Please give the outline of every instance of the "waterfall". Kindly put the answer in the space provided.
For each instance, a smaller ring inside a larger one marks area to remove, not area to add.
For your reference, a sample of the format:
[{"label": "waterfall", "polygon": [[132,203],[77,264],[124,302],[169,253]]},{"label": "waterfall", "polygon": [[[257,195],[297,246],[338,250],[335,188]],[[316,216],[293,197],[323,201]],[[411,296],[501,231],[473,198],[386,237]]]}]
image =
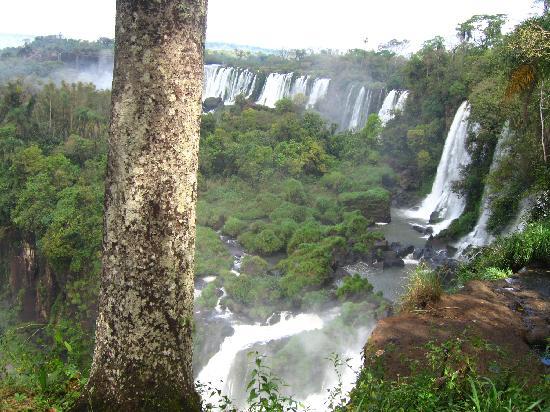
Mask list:
[{"label": "waterfall", "polygon": [[353,131],[357,130],[360,124],[361,115],[365,97],[366,91],[366,87],[362,86],[359,93],[357,96],[353,105],[353,109],[350,121],[348,126],[348,130],[352,130]]},{"label": "waterfall", "polygon": [[345,125],[349,125],[349,120],[348,120],[350,116],[348,116],[352,111],[353,109],[351,105],[352,103],[352,97],[354,93],[355,89],[355,85],[350,85],[349,88],[346,99],[346,104],[342,107],[344,108],[340,122],[341,128],[345,130]]},{"label": "waterfall", "polygon": [[292,83],[293,73],[283,74],[275,73],[271,73],[267,78],[259,99],[257,101],[258,104],[274,108],[276,102],[290,95]]},{"label": "waterfall", "polygon": [[[258,343],[265,343],[278,340],[298,334],[305,331],[317,330],[323,328],[324,324],[323,320],[317,315],[313,314],[301,314],[293,316],[283,313],[279,322],[272,325],[245,325],[237,324],[233,325],[234,330],[234,334],[226,338],[222,344],[219,351],[213,356],[199,374],[197,380],[202,383],[211,383],[216,387],[222,389],[223,393],[230,396],[233,392],[234,386],[245,386],[244,382],[232,382],[230,379],[232,366],[238,353],[249,348]],[[223,381],[223,385],[219,384]]]},{"label": "waterfall", "polygon": [[381,108],[378,115],[383,125],[393,118],[393,111],[395,108],[398,97],[396,90],[391,90],[388,94],[384,100]]},{"label": "waterfall", "polygon": [[204,75],[203,100],[212,97],[221,98],[225,104],[233,104],[236,98],[240,93],[249,98],[254,89],[256,79],[256,75],[250,71],[245,69],[240,69],[232,67],[225,67],[215,64],[204,66]]},{"label": "waterfall", "polygon": [[400,94],[394,109],[394,111],[403,111],[410,92],[407,89]]},{"label": "waterfall", "polygon": [[330,79],[323,78],[315,79],[309,97],[307,104],[307,107],[310,108],[314,107],[317,103],[326,97],[330,83]]},{"label": "waterfall", "polygon": [[456,114],[447,137],[442,155],[437,171],[436,177],[430,194],[425,199],[417,210],[408,211],[408,216],[414,218],[429,221],[433,213],[436,212],[438,216],[438,222],[433,225],[434,235],[447,228],[453,220],[457,219],[462,213],[465,207],[465,200],[452,191],[452,183],[461,179],[460,173],[462,168],[470,163],[470,157],[467,151],[466,144],[466,140],[468,132],[468,121],[470,110],[469,102],[464,102],[459,108]]},{"label": "waterfall", "polygon": [[378,114],[379,117],[382,123],[382,125],[386,125],[388,121],[394,118],[395,112],[399,111],[403,111],[409,92],[405,91],[400,92],[396,90],[391,90],[386,97]]},{"label": "waterfall", "polygon": [[[481,203],[481,214],[473,230],[457,243],[457,256],[462,254],[468,246],[484,246],[490,243],[494,240],[494,236],[488,232],[487,225],[490,217],[491,192],[488,184],[485,184],[484,190]],[[500,136],[495,149],[491,166],[490,167],[489,174],[493,172],[498,166],[507,153],[507,144],[509,141],[511,134],[508,122],[504,127],[504,128]]]},{"label": "waterfall", "polygon": [[307,96],[307,87],[309,79],[309,76],[300,76],[295,80],[293,84],[290,92],[290,96],[293,97],[299,94],[301,94],[305,96]]}]

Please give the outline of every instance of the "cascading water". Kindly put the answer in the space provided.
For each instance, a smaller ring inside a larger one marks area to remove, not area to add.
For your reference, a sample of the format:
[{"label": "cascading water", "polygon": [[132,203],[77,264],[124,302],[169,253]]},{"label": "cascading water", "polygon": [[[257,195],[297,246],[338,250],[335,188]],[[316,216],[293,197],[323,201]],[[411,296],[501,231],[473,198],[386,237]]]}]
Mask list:
[{"label": "cascading water", "polygon": [[267,78],[260,96],[257,101],[258,104],[274,108],[276,102],[290,95],[292,84],[293,73],[282,74],[276,73],[271,73]]},{"label": "cascading water", "polygon": [[309,97],[307,104],[307,107],[310,108],[314,107],[317,103],[326,97],[331,80],[324,78],[319,78],[314,81]]},{"label": "cascading water", "polygon": [[305,96],[307,96],[307,89],[309,78],[309,76],[300,76],[293,82],[290,93],[290,97],[293,97],[299,94],[301,94]]},{"label": "cascading water", "polygon": [[466,146],[466,141],[468,133],[468,120],[470,112],[470,107],[468,102],[464,102],[459,108],[456,114],[447,137],[431,193],[425,199],[417,210],[408,211],[408,217],[429,221],[435,211],[437,215],[437,222],[433,226],[433,233],[437,234],[448,227],[452,221],[458,218],[464,210],[465,206],[465,200],[452,191],[452,187],[453,183],[461,178],[460,172],[463,167],[469,164],[470,158]]},{"label": "cascading water", "polygon": [[250,71],[245,69],[240,69],[232,67],[224,67],[220,65],[215,64],[211,65],[206,65],[204,69],[204,75],[205,77],[203,91],[203,100],[210,97],[221,98],[224,104],[233,104],[237,95],[242,94],[246,97],[250,97],[253,91],[256,80],[256,75]]},{"label": "cascading water", "polygon": [[301,314],[293,316],[283,312],[280,322],[272,325],[251,325],[237,324],[233,325],[234,330],[234,334],[224,340],[218,353],[213,356],[199,374],[197,380],[202,383],[209,383],[213,384],[219,388],[223,388],[224,393],[231,396],[234,390],[234,385],[244,386],[244,382],[234,382],[230,379],[232,366],[238,353],[249,348],[258,343],[266,343],[295,335],[307,331],[317,330],[322,328],[324,324],[323,320],[317,315],[313,314]]},{"label": "cascading water", "polygon": [[398,94],[396,90],[391,90],[386,97],[378,114],[379,118],[384,126],[388,121],[392,119],[393,115],[393,110],[395,109],[396,103],[398,99]]},{"label": "cascading water", "polygon": [[403,111],[406,101],[410,92],[404,91],[391,90],[386,97],[378,114],[383,126],[388,123],[387,122],[394,118],[395,112],[399,111]]},{"label": "cascading water", "polygon": [[359,127],[362,113],[362,110],[364,103],[366,91],[366,87],[361,87],[358,95],[357,96],[353,105],[353,109],[350,121],[348,126],[348,130],[356,131]]},{"label": "cascading water", "polygon": [[[480,246],[484,246],[490,243],[494,240],[494,236],[489,233],[487,226],[490,216],[491,192],[489,187],[486,183],[484,190],[481,203],[481,214],[474,229],[467,235],[457,243],[457,256],[462,255],[463,253],[470,245],[479,247]],[[507,144],[509,141],[511,134],[508,123],[504,128],[500,136],[495,149],[492,162],[489,173],[493,172],[498,166],[507,153]]]},{"label": "cascading water", "polygon": [[410,93],[407,89],[400,94],[394,109],[394,111],[403,111],[405,107],[405,105]]}]

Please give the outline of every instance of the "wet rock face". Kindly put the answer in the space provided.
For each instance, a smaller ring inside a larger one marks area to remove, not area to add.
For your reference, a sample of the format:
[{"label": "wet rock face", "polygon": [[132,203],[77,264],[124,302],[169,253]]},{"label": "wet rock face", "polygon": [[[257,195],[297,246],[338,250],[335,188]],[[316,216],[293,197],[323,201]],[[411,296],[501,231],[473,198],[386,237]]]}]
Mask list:
[{"label": "wet rock face", "polygon": [[495,282],[496,289],[497,293],[501,294],[511,308],[521,316],[525,328],[524,337],[525,342],[539,352],[544,352],[550,336],[550,269],[531,268],[529,269],[524,268],[510,278]]},{"label": "wet rock face", "polygon": [[208,360],[218,352],[225,338],[234,335],[234,330],[228,320],[217,317],[213,317],[208,311],[195,316],[195,325],[193,357],[193,369],[196,375],[207,364]]},{"label": "wet rock face", "polygon": [[414,252],[415,248],[411,245],[406,247],[401,244],[402,243],[396,242],[392,242],[390,245],[390,249],[396,253],[399,258],[404,258]]},{"label": "wet rock face", "polygon": [[405,266],[404,262],[395,251],[385,251],[383,257],[383,269],[386,269],[394,267],[403,267]]}]

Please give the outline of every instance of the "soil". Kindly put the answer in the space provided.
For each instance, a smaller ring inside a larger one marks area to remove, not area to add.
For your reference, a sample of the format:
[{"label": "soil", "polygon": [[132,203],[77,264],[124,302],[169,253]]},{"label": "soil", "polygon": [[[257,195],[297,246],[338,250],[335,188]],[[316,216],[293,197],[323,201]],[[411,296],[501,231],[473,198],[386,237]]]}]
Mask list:
[{"label": "soil", "polygon": [[461,351],[474,359],[479,373],[488,373],[496,368],[500,370],[513,370],[523,376],[537,377],[550,371],[542,362],[541,357],[550,336],[550,269],[524,269],[508,279],[491,282],[471,281],[457,294],[443,295],[441,299],[424,310],[400,313],[395,316],[380,320],[365,348],[365,366],[382,365],[385,377],[391,379],[412,374],[412,365],[427,365],[426,346],[429,342],[440,343],[452,341],[461,341]]}]

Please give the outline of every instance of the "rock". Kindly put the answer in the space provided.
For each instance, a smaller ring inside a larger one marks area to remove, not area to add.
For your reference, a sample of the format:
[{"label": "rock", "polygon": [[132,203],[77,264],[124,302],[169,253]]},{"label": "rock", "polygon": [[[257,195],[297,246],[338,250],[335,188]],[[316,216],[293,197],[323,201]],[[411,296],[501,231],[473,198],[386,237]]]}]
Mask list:
[{"label": "rock", "polygon": [[427,229],[423,226],[417,224],[413,224],[411,225],[413,229],[414,230],[422,234],[424,234],[426,230]]},{"label": "rock", "polygon": [[537,325],[528,331],[526,335],[526,340],[530,345],[534,346],[538,346],[545,347],[546,345],[546,341],[550,336],[550,325]]},{"label": "rock", "polygon": [[388,243],[386,240],[376,240],[373,245],[373,250],[378,251],[385,251],[389,250]]},{"label": "rock", "polygon": [[392,251],[386,251],[383,255],[383,269],[387,269],[393,267],[403,267],[405,266],[404,261],[400,258],[396,252]]},{"label": "rock", "polygon": [[402,243],[396,242],[392,242],[390,245],[390,250],[394,251],[397,255],[399,258],[403,258],[409,255],[414,252],[414,246],[409,246],[405,247],[400,244]]},{"label": "rock", "polygon": [[203,104],[203,111],[207,113],[213,111],[222,106],[223,106],[223,101],[221,98],[217,97],[210,97],[206,99],[205,100]]},{"label": "rock", "polygon": [[419,260],[423,257],[424,253],[424,248],[415,248],[413,252],[413,259],[418,260]]},{"label": "rock", "polygon": [[434,224],[440,222],[441,220],[440,216],[438,211],[434,211],[430,216],[429,222],[430,224]]}]

